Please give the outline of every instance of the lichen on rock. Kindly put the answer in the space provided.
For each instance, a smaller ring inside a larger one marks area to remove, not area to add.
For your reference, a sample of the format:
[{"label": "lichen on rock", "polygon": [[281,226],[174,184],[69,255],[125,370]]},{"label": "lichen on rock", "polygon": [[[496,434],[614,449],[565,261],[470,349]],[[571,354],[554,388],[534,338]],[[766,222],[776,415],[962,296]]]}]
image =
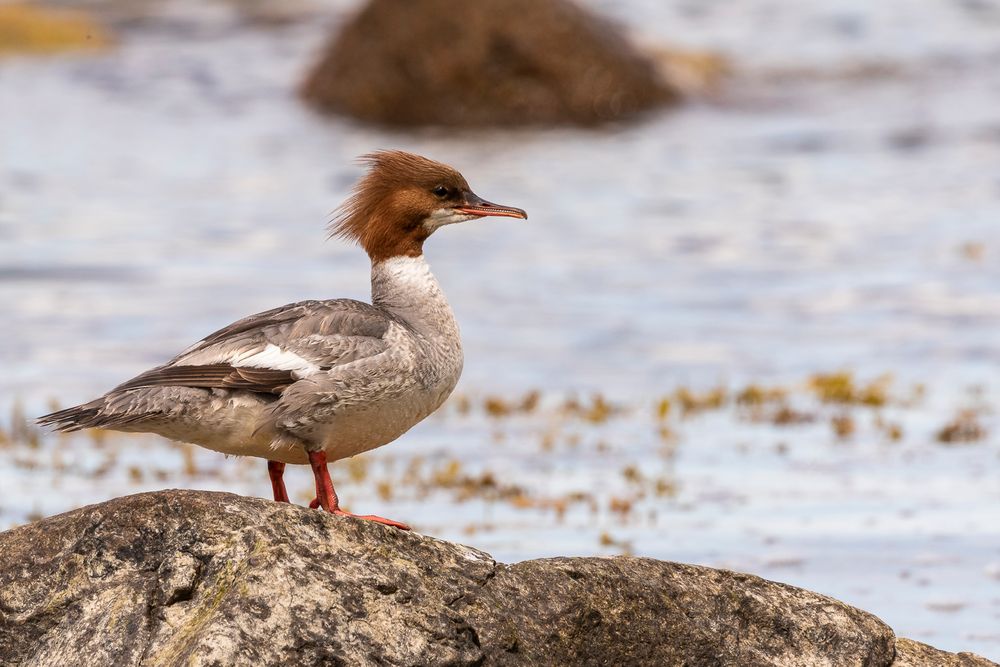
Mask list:
[{"label": "lichen on rock", "polygon": [[364,521],[334,516],[301,507],[227,494],[174,490],[119,498],[0,533],[0,664],[7,666],[212,665],[685,665],[692,667],[723,665],[900,665],[933,664],[978,667],[993,664],[972,654],[951,654],[901,639],[876,617],[825,596],[744,574],[633,557],[542,559],[505,566],[479,550]]}]

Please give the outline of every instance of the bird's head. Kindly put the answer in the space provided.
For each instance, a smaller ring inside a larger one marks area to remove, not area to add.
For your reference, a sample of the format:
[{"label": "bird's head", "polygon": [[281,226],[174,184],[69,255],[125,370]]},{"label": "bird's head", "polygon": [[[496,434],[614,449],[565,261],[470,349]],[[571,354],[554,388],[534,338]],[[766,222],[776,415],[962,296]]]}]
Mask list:
[{"label": "bird's head", "polygon": [[509,217],[527,219],[527,214],[522,209],[490,203],[473,193],[464,177],[450,166],[410,153],[399,151],[380,151],[363,156],[361,160],[369,167],[369,171],[356,185],[352,194],[338,211],[331,225],[331,234],[358,242],[375,262],[398,256],[420,256],[424,242],[433,232],[442,226],[489,216]]}]

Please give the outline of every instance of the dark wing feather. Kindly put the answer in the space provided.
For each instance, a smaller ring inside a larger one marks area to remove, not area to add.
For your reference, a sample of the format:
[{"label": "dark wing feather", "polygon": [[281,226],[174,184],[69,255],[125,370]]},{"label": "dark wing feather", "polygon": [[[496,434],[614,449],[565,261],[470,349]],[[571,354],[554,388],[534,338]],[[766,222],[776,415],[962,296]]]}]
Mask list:
[{"label": "dark wing feather", "polygon": [[166,364],[146,372],[115,388],[114,393],[145,387],[168,386],[232,389],[279,395],[291,384],[304,377],[303,371],[249,366],[236,360],[258,353],[270,345],[298,356],[313,366],[324,370],[381,352],[386,345],[382,338],[392,321],[386,314],[370,305],[352,300],[342,299],[327,301],[306,301],[287,305],[247,317],[213,333],[189,348]]},{"label": "dark wing feather", "polygon": [[388,347],[384,337],[393,321],[392,317],[369,304],[348,299],[325,301],[306,301],[287,305],[244,318],[207,336],[164,365],[146,372],[126,382],[99,399],[41,417],[39,422],[67,432],[92,427],[115,427],[149,418],[150,410],[122,410],[110,408],[109,401],[125,400],[122,393],[136,389],[166,386],[231,389],[278,396],[293,383],[308,376],[309,370],[288,370],[242,365],[239,359],[247,359],[273,345],[281,350],[298,356],[311,368],[328,371],[339,365],[380,354]]},{"label": "dark wing feather", "polygon": [[235,353],[251,354],[262,350],[269,344],[298,355],[318,366],[330,367],[374,354],[386,348],[382,339],[392,321],[385,313],[368,304],[348,299],[326,301],[308,301],[291,304],[245,318],[217,331],[190,347],[172,360],[167,365],[200,365],[231,361],[228,357]]},{"label": "dark wing feather", "polygon": [[260,393],[280,394],[286,388],[297,380],[292,371],[241,367],[236,367],[226,364],[212,364],[195,366],[166,366],[155,368],[140,375],[115,388],[115,392],[154,386],[180,386],[210,388],[236,389]]}]

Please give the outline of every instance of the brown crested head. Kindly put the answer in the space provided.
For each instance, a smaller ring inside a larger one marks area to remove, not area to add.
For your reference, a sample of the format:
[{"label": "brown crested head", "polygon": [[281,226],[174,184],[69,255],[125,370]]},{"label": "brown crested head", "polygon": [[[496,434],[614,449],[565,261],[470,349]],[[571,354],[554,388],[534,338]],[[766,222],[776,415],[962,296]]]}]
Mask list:
[{"label": "brown crested head", "polygon": [[438,228],[445,225],[488,216],[500,216],[527,219],[526,213],[521,209],[489,203],[474,194],[463,176],[450,166],[413,154],[401,151],[378,151],[359,158],[370,169],[355,187],[352,194],[338,210],[330,227],[331,235],[355,241],[363,247],[373,262],[399,256],[421,256],[423,242]]}]

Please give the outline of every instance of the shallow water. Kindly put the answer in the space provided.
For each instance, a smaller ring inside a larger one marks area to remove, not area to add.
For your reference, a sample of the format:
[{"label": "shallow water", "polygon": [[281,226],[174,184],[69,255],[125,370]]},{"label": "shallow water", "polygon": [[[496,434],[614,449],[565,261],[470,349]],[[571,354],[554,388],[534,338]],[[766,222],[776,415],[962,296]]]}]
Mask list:
[{"label": "shallow water", "polygon": [[[223,12],[125,31],[119,50],[97,58],[0,61],[0,301],[4,306],[0,410],[20,401],[29,414],[90,398],[242,315],[303,298],[366,297],[368,265],[358,250],[322,240],[324,223],[358,174],[355,155],[391,145],[455,163],[482,196],[528,209],[529,224],[495,219],[443,230],[428,243],[428,255],[462,323],[467,359],[460,393],[514,397],[536,388],[555,403],[565,394],[598,392],[631,410],[604,423],[564,422],[550,410],[501,420],[450,410],[370,458],[381,479],[400,486],[399,494],[381,499],[372,479],[345,480],[352,506],[410,521],[422,531],[479,546],[504,559],[622,551],[739,569],[828,593],[876,612],[903,635],[1000,659],[1000,450],[994,430],[980,442],[948,448],[934,434],[962,407],[976,405],[987,428],[994,426],[1000,294],[1000,3],[884,3],[727,3],[593,2],[634,27],[647,39],[731,53],[738,73],[719,97],[625,127],[594,131],[396,134],[314,116],[295,100],[293,87],[327,30],[314,20],[267,31],[240,25]],[[84,438],[0,446],[3,526],[134,490],[182,485],[265,495],[268,486],[260,466],[197,452],[197,474],[184,474],[182,451],[157,440],[93,442]],[[851,407],[859,431],[843,443],[831,433],[829,406],[815,423],[786,428],[745,420],[734,407],[668,423],[677,437],[666,453],[651,406],[674,387],[802,382],[809,374],[851,368],[865,379],[891,372],[901,396],[915,383],[927,384],[927,396],[909,407],[898,400],[880,413],[902,426],[898,443],[873,426],[874,411]],[[570,502],[561,520],[552,506],[460,495],[442,479],[422,485],[397,481],[416,456],[430,469],[456,460],[469,475],[487,470],[536,499],[590,491],[599,511]],[[660,495],[621,474],[631,464],[675,490]],[[611,502],[644,493],[632,513],[613,513]],[[551,450],[538,444],[555,428]]]}]

